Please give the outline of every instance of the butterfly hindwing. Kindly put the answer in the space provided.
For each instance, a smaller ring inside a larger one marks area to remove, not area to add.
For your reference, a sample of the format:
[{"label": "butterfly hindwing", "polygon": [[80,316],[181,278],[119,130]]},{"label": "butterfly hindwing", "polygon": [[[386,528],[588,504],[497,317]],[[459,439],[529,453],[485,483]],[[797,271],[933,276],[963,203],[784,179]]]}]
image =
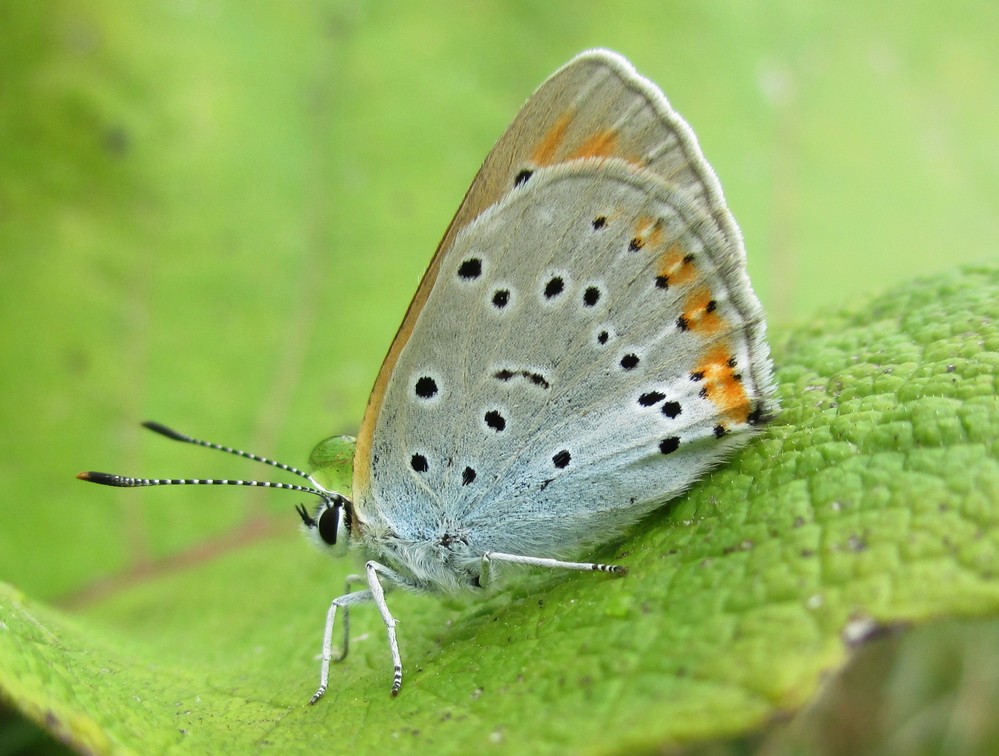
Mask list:
[{"label": "butterfly hindwing", "polygon": [[[655,86],[614,53],[594,51],[575,58],[536,91],[487,158],[438,248],[381,370],[358,439],[353,496],[360,519],[377,515],[402,535],[421,539],[444,520],[496,539],[483,548],[518,551],[530,548],[564,551],[601,534],[587,532],[612,509],[620,526],[678,492],[747,436],[746,432],[768,409],[770,370],[761,310],[746,277],[741,236],[726,207],[719,186],[692,133]],[[507,543],[488,519],[537,523],[536,542]],[[585,500],[566,527],[565,506]]]},{"label": "butterfly hindwing", "polygon": [[374,436],[372,496],[380,513],[403,538],[432,537],[434,529],[467,533],[473,549],[558,554],[621,527],[682,490],[747,436],[756,415],[765,410],[769,386],[757,383],[750,362],[767,360],[749,347],[763,326],[759,304],[740,295],[748,286],[742,266],[716,223],[682,192],[621,160],[589,159],[540,170],[460,233],[388,382],[385,406]]}]

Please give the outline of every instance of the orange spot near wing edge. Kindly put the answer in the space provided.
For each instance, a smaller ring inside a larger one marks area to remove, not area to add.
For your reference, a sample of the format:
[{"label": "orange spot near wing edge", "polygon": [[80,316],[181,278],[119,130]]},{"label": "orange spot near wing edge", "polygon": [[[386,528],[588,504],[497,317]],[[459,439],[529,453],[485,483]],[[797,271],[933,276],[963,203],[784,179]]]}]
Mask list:
[{"label": "orange spot near wing edge", "polygon": [[724,327],[725,322],[715,310],[716,304],[709,289],[702,287],[692,292],[685,302],[682,316],[685,324],[685,329],[704,335],[716,334]]},{"label": "orange spot near wing edge", "polygon": [[738,367],[731,364],[731,354],[726,345],[719,345],[708,351],[696,371],[703,375],[703,388],[705,396],[710,400],[724,417],[736,424],[747,424],[750,413],[750,402],[740,376]]},{"label": "orange spot near wing edge", "polygon": [[657,274],[672,286],[690,282],[696,277],[697,273],[696,267],[679,242],[673,242],[665,250],[659,259]]}]

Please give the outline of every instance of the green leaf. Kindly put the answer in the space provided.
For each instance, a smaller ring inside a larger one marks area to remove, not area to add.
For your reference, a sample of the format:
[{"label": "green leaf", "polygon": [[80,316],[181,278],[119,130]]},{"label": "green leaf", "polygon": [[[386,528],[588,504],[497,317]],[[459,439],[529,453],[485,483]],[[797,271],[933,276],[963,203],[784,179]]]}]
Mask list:
[{"label": "green leaf", "polygon": [[484,603],[452,608],[423,595],[392,594],[408,676],[400,698],[389,699],[391,663],[376,611],[354,609],[352,655],[334,667],[330,692],[315,708],[304,705],[314,687],[324,602],[337,594],[349,564],[302,560],[286,538],[259,542],[124,591],[76,616],[44,606],[8,586],[0,599],[0,685],[9,701],[77,747],[90,750],[241,750],[266,745],[292,751],[327,748],[370,752],[465,751],[493,743],[508,750],[623,751],[748,732],[808,702],[824,676],[844,665],[853,646],[884,626],[919,624],[937,618],[995,616],[999,607],[999,398],[999,268],[976,268],[920,281],[814,321],[775,341],[783,413],[735,459],[596,557],[628,565],[629,577],[532,575]]}]

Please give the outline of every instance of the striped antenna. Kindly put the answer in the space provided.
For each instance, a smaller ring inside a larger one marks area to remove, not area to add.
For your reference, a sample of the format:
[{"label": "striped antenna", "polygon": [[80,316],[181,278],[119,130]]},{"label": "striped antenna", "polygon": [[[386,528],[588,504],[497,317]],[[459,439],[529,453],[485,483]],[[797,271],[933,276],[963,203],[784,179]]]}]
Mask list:
[{"label": "striped antenna", "polygon": [[173,440],[213,449],[275,467],[282,470],[296,475],[312,482],[311,476],[303,471],[293,466],[278,462],[258,455],[204,440],[197,439],[179,432],[164,425],[153,421],[146,421],[141,424],[146,428]]},{"label": "striped antenna", "polygon": [[[102,485],[118,487],[139,487],[173,485],[220,485],[260,487],[294,491],[314,495],[336,507],[343,506],[346,500],[338,494],[303,485],[275,482],[235,479],[161,479],[133,477],[94,471],[88,471],[77,474],[78,479]],[[272,466],[301,477],[316,485],[312,477],[298,468],[247,452],[215,443],[194,438],[156,422],[147,421],[141,424],[147,428],[170,439],[213,449]]]}]

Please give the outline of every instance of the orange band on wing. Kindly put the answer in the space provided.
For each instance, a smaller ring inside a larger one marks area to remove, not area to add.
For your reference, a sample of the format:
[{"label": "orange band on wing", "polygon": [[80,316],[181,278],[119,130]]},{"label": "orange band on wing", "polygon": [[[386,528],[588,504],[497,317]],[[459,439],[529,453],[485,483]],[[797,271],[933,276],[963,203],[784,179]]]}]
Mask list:
[{"label": "orange band on wing", "polygon": [[668,282],[670,286],[691,282],[697,275],[696,267],[693,262],[693,257],[687,254],[683,248],[677,241],[668,246],[660,257],[657,272],[658,276]]},{"label": "orange band on wing", "polygon": [[551,164],[555,161],[556,154],[564,142],[570,124],[574,115],[571,111],[562,115],[546,133],[535,149],[532,155],[532,161],[535,165],[544,166]]},{"label": "orange band on wing", "polygon": [[750,411],[750,404],[740,375],[727,346],[718,346],[711,349],[704,357],[696,372],[702,376],[703,387],[702,394],[714,404],[723,415],[733,423],[744,424],[748,422]]},{"label": "orange band on wing", "polygon": [[630,243],[629,247],[633,252],[650,246],[657,246],[662,243],[664,232],[662,226],[661,220],[650,216],[640,216],[637,220],[634,227],[634,235]]},{"label": "orange band on wing", "polygon": [[718,332],[724,325],[724,321],[718,314],[716,310],[716,303],[709,289],[703,287],[695,290],[686,300],[681,318],[683,330],[688,330],[707,336]]},{"label": "orange band on wing", "polygon": [[571,154],[570,159],[594,158],[599,157],[608,157],[613,156],[617,148],[618,139],[616,130],[608,129],[590,136]]}]

